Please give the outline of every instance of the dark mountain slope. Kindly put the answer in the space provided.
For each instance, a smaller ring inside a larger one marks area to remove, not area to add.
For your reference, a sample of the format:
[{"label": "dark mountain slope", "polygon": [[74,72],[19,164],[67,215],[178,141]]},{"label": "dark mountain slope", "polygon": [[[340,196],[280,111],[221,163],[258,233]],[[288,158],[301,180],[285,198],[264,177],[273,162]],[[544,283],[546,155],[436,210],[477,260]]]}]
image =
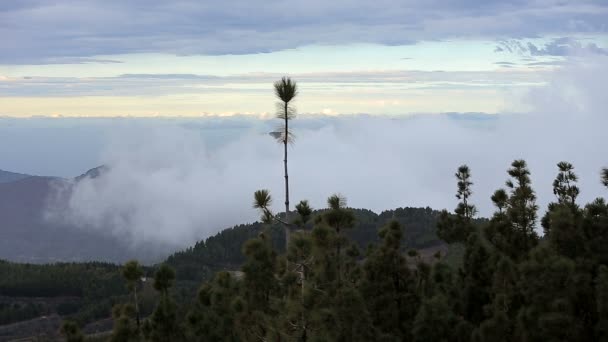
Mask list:
[{"label": "dark mountain slope", "polygon": [[54,187],[68,181],[59,178],[41,177],[29,177],[17,181],[6,183],[0,183],[0,258],[14,261],[39,263],[43,262],[99,260],[116,261],[123,260],[129,256],[127,251],[116,247],[116,242],[113,238],[72,226],[53,222],[45,219],[46,202]]},{"label": "dark mountain slope", "polygon": [[[222,231],[215,235],[197,243],[192,247],[174,254],[167,259],[168,263],[176,269],[178,278],[185,280],[200,281],[208,278],[214,273],[220,270],[235,270],[245,261],[241,249],[244,242],[262,232],[270,235],[274,246],[278,251],[282,251],[284,246],[284,236],[283,229],[279,226],[266,226],[257,222],[250,224],[243,224]],[[388,210],[378,214],[366,209],[354,209],[357,220],[355,227],[346,231],[346,235],[355,242],[364,250],[369,244],[378,242],[378,230],[391,220],[395,219],[401,223],[405,230],[403,241],[407,249],[414,248],[423,248],[439,246],[443,244],[436,235],[435,231],[439,212],[430,208],[400,208],[393,210]],[[323,212],[318,210],[315,215]]]},{"label": "dark mountain slope", "polygon": [[137,258],[145,262],[152,262],[160,260],[159,256],[154,256],[146,250],[134,251],[114,237],[95,230],[90,230],[68,224],[50,220],[45,215],[49,198],[54,195],[54,187],[63,187],[69,190],[73,183],[88,177],[97,177],[105,168],[101,167],[90,170],[73,180],[50,177],[30,176],[10,182],[0,183],[0,259],[19,262],[42,263],[61,261],[100,261],[121,262],[133,258]]},{"label": "dark mountain slope", "polygon": [[30,175],[23,174],[19,173],[10,172],[8,171],[0,170],[0,183],[4,183],[11,182],[30,177]]}]

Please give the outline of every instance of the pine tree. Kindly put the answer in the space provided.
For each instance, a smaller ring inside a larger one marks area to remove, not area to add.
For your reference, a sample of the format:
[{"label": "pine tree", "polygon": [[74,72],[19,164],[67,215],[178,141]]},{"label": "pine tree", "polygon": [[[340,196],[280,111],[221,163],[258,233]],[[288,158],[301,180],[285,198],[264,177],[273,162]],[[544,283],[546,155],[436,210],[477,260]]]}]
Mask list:
[{"label": "pine tree", "polygon": [[606,247],[608,244],[608,205],[603,198],[598,198],[586,205],[583,214],[583,222],[582,224],[586,239],[586,247],[589,253],[589,257],[604,265],[608,265],[608,250]]},{"label": "pine tree", "polygon": [[502,253],[514,259],[522,257],[516,247],[519,233],[513,229],[513,225],[508,216],[507,215],[507,211],[509,198],[507,192],[503,189],[497,189],[491,197],[491,199],[497,210],[493,215],[488,224],[483,227],[483,235],[492,246]]},{"label": "pine tree", "polygon": [[565,204],[574,207],[576,204],[576,199],[578,196],[580,191],[577,185],[578,177],[574,172],[574,168],[572,164],[562,161],[557,164],[559,172],[553,183],[553,191],[557,198],[559,204]]},{"label": "pine tree", "polygon": [[452,328],[456,325],[457,320],[448,305],[447,299],[442,295],[437,295],[424,300],[416,317],[412,329],[413,341],[428,342],[426,341],[446,342],[455,340]]},{"label": "pine tree", "polygon": [[61,334],[66,338],[66,342],[84,342],[85,338],[80,329],[77,323],[70,321],[64,321],[61,326],[60,330]]},{"label": "pine tree", "polygon": [[602,184],[607,187],[608,187],[608,168],[603,168],[601,172],[601,174]]},{"label": "pine tree", "polygon": [[489,317],[481,323],[476,333],[480,341],[487,342],[506,342],[514,340],[514,319],[518,309],[518,305],[516,296],[517,286],[517,270],[510,258],[503,256],[498,262],[493,276],[492,293],[493,298],[489,309]]},{"label": "pine tree", "polygon": [[153,286],[160,294],[160,300],[156,308],[149,319],[145,323],[143,327],[144,334],[146,338],[153,342],[170,341],[182,341],[184,338],[182,329],[178,321],[177,312],[177,306],[170,296],[169,291],[172,286],[175,279],[175,271],[166,264],[161,264],[154,276],[154,281]]},{"label": "pine tree", "polygon": [[235,342],[239,341],[235,323],[235,313],[233,301],[239,294],[239,287],[238,280],[229,272],[224,271],[216,274],[210,283],[203,284],[199,290],[197,300],[195,304],[187,316],[187,326],[188,324],[187,337],[187,341],[220,341]]},{"label": "pine tree", "polygon": [[139,304],[137,294],[137,288],[140,280],[143,275],[143,271],[139,263],[135,260],[131,260],[126,263],[123,267],[122,274],[127,282],[127,287],[129,291],[133,294],[133,303],[135,308],[137,329],[141,328],[140,327],[140,315]]},{"label": "pine tree", "polygon": [[580,285],[574,282],[574,275],[576,271],[576,264],[570,259],[560,256],[547,246],[541,246],[532,251],[530,259],[522,263],[520,267],[520,279],[518,287],[522,297],[523,305],[520,309],[517,320],[516,339],[530,341],[586,341],[584,325],[582,318],[577,316],[575,311],[576,297],[577,292],[585,290]]},{"label": "pine tree", "polygon": [[289,128],[289,121],[295,117],[295,109],[291,104],[294,99],[298,94],[296,82],[291,80],[289,77],[283,77],[281,80],[274,83],[275,96],[281,101],[278,107],[277,118],[283,120],[283,124],[279,131],[281,133],[277,136],[277,140],[284,145],[284,167],[285,189],[285,220],[288,225],[285,225],[286,239],[286,244],[288,244],[290,239],[290,229],[289,225],[290,221],[289,217],[290,213],[289,206],[289,189],[288,166],[288,143],[293,143],[293,135]]},{"label": "pine tree", "polygon": [[458,181],[457,183],[458,189],[455,197],[460,200],[455,211],[455,216],[450,215],[446,210],[442,211],[438,222],[437,229],[438,236],[445,241],[449,243],[465,242],[470,234],[474,229],[472,222],[473,217],[475,216],[477,211],[475,206],[471,204],[469,200],[472,193],[472,185],[470,168],[466,165],[462,165],[458,169],[455,175]]},{"label": "pine tree", "polygon": [[[302,232],[295,234],[290,245],[290,249],[294,249],[299,245],[302,254],[298,259],[309,258],[306,276],[306,282],[302,288],[302,296],[293,295],[294,299],[288,306],[292,324],[296,328],[293,337],[299,341],[318,341],[322,340],[333,341],[367,341],[374,338],[372,325],[363,298],[352,281],[341,280],[338,276],[338,260],[336,256],[336,245],[339,238],[336,229],[329,226],[321,219],[309,234]],[[346,259],[350,261],[350,257],[347,252]],[[297,236],[301,236],[301,241],[297,240]],[[351,273],[345,273],[350,277]],[[350,253],[354,252],[349,248]]]},{"label": "pine tree", "polygon": [[465,253],[463,265],[461,272],[462,282],[461,289],[462,287],[463,314],[464,318],[475,325],[477,325],[484,319],[485,315],[484,308],[490,301],[490,295],[492,283],[492,268],[495,263],[495,256],[486,246],[479,234],[475,233],[470,235],[465,246]]},{"label": "pine tree", "polygon": [[342,235],[344,229],[348,229],[353,227],[356,220],[352,211],[346,208],[347,204],[345,198],[339,194],[335,194],[330,196],[327,201],[329,209],[321,217],[323,222],[336,231],[336,260],[338,283],[340,285],[342,277],[342,245],[345,243]]},{"label": "pine tree", "polygon": [[113,307],[112,316],[114,322],[114,326],[110,341],[113,342],[134,342],[141,341],[140,327],[136,323],[134,317],[136,314],[134,306],[130,304],[118,304]]},{"label": "pine tree", "polygon": [[243,247],[243,253],[247,258],[245,263],[242,267],[243,276],[241,294],[233,303],[236,313],[236,326],[241,340],[249,341],[264,340],[270,336],[279,333],[277,329],[278,323],[271,319],[274,311],[273,295],[278,291],[278,284],[275,276],[277,263],[276,254],[272,249],[266,236],[262,233],[257,238],[247,241]]},{"label": "pine tree", "polygon": [[596,309],[598,314],[598,318],[595,330],[597,341],[608,341],[608,267],[602,264],[599,268],[595,286],[596,298]]},{"label": "pine tree", "polygon": [[472,185],[470,169],[467,165],[463,165],[458,168],[457,172],[455,175],[458,180],[458,190],[456,196],[461,202],[459,204],[455,212],[459,216],[464,220],[469,221],[473,218],[477,211],[474,205],[469,204],[469,199],[472,194]]},{"label": "pine tree", "polygon": [[360,287],[361,294],[367,301],[367,306],[374,325],[380,334],[394,339],[405,340],[409,339],[414,318],[418,310],[420,300],[415,288],[416,283],[408,266],[406,258],[401,254],[402,231],[398,222],[392,221],[380,231],[379,235],[383,240],[383,245],[373,250],[367,258],[363,267],[363,276]]},{"label": "pine tree", "polygon": [[506,212],[508,218],[516,234],[516,244],[515,249],[521,254],[527,253],[538,241],[538,236],[534,230],[537,217],[537,213],[538,207],[535,202],[536,196],[534,191],[531,186],[530,173],[524,160],[515,160],[511,165],[512,167],[507,172],[513,179],[506,182],[506,186],[510,189],[510,195]]}]

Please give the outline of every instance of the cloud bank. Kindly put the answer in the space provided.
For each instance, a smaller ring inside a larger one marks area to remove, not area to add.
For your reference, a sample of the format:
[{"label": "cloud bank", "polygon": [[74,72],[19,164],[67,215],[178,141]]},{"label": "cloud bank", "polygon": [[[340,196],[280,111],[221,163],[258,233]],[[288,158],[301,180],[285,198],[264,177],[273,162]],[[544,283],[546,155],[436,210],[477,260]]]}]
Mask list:
[{"label": "cloud bank", "polygon": [[[437,209],[452,208],[456,205],[454,172],[459,165],[466,163],[473,169],[474,199],[482,215],[491,215],[490,195],[507,180],[506,170],[513,159],[523,158],[528,161],[541,208],[553,199],[551,183],[556,173],[556,163],[565,159],[573,163],[581,179],[581,203],[606,194],[599,182],[599,169],[608,163],[602,152],[604,148],[608,101],[602,86],[608,81],[608,59],[604,56],[593,56],[583,65],[571,65],[552,74],[547,85],[528,94],[527,101],[532,110],[527,114],[477,115],[424,115],[404,117],[344,116],[304,116],[293,121],[297,138],[289,159],[292,204],[307,198],[315,208],[323,207],[327,196],[338,191],[347,197],[350,205],[379,211],[400,206],[430,206]],[[274,196],[277,211],[281,208],[283,183],[281,149],[267,133],[273,129],[275,121],[236,117],[203,119],[199,121],[147,124],[136,120],[114,127],[102,154],[101,161],[112,169],[100,177],[82,182],[74,189],[64,217],[73,223],[111,232],[136,244],[151,242],[183,247],[232,225],[256,220],[258,214],[251,208],[253,191],[267,187]]]}]

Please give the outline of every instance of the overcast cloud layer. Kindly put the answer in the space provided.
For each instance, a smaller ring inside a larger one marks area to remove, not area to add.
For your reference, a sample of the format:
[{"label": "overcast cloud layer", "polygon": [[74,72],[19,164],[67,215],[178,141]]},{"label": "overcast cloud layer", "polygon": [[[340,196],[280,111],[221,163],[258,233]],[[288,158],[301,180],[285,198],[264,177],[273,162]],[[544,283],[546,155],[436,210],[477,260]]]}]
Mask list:
[{"label": "overcast cloud layer", "polygon": [[[490,116],[427,115],[401,118],[358,116],[326,117],[322,116],[302,117],[296,120],[297,141],[290,154],[290,177],[293,203],[308,198],[316,209],[325,205],[325,198],[338,191],[347,197],[351,206],[368,208],[377,211],[402,206],[430,206],[437,209],[456,207],[454,173],[463,162],[472,168],[474,185],[474,201],[486,217],[492,213],[489,197],[494,190],[504,185],[511,160],[522,157],[528,161],[541,208],[553,198],[551,183],[556,173],[556,163],[564,159],[574,164],[581,179],[581,202],[607,194],[599,182],[599,169],[608,163],[603,153],[608,116],[608,101],[603,86],[608,80],[607,56],[594,56],[583,66],[569,66],[551,75],[547,86],[534,90],[527,97],[532,113]],[[114,128],[99,159],[112,168],[102,177],[81,183],[72,196],[65,218],[71,222],[106,231],[112,226],[112,233],[130,239],[134,244],[152,241],[185,246],[231,225],[256,220],[257,214],[251,207],[253,191],[267,187],[275,197],[276,209],[280,209],[282,184],[281,148],[267,134],[275,122],[248,118],[215,118],[185,123],[144,124],[151,121],[129,121]],[[212,122],[237,129],[225,137],[209,137],[205,128]]]},{"label": "overcast cloud layer", "polygon": [[[608,4],[602,0],[442,0],[419,1],[415,0],[267,1],[236,0],[223,2],[186,0],[173,1],[69,0],[25,0],[21,1],[3,1],[0,5],[0,36],[3,42],[0,46],[0,64],[105,63],[117,63],[113,58],[100,58],[95,56],[134,53],[206,54],[215,55],[261,53],[293,48],[305,45],[325,44],[374,43],[389,45],[403,45],[425,40],[443,40],[457,38],[475,38],[508,39],[585,34],[605,34],[607,30]],[[543,53],[542,49],[533,53]]]}]

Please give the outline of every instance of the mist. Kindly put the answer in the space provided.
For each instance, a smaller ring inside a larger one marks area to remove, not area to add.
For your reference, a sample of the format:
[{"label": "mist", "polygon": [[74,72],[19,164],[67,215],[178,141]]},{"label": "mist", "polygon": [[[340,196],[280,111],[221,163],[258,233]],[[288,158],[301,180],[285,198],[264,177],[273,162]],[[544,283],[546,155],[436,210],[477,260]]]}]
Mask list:
[{"label": "mist", "polygon": [[[351,207],[366,208],[377,212],[403,206],[453,209],[456,205],[454,173],[459,165],[466,164],[471,167],[474,184],[473,202],[477,205],[481,216],[490,216],[493,210],[489,196],[508,179],[506,171],[513,160],[523,158],[528,162],[541,210],[554,198],[551,184],[557,172],[556,164],[563,160],[573,163],[580,178],[580,204],[606,194],[599,181],[599,170],[608,164],[605,153],[605,131],[608,126],[607,105],[604,84],[608,79],[608,59],[604,56],[588,56],[578,63],[573,62],[553,73],[545,86],[533,89],[523,98],[504,99],[508,110],[510,102],[521,101],[530,109],[527,113],[488,115],[446,114],[393,117],[359,115],[325,116],[303,115],[294,120],[296,140],[289,153],[291,203],[307,198],[315,209],[324,207],[326,198],[333,193],[343,193]],[[152,125],[132,120],[115,125],[104,141],[99,160],[110,169],[98,178],[84,180],[74,187],[61,218],[73,224],[114,234],[134,245],[163,243],[180,249],[232,225],[256,221],[259,215],[252,207],[252,193],[259,189],[269,189],[274,198],[274,210],[281,211],[283,200],[282,148],[268,134],[279,121],[266,118],[239,117],[228,119],[202,119],[198,124],[170,121]],[[237,125],[237,130],[220,130],[228,136],[220,136],[206,128],[206,120],[224,120],[223,125]]]}]

